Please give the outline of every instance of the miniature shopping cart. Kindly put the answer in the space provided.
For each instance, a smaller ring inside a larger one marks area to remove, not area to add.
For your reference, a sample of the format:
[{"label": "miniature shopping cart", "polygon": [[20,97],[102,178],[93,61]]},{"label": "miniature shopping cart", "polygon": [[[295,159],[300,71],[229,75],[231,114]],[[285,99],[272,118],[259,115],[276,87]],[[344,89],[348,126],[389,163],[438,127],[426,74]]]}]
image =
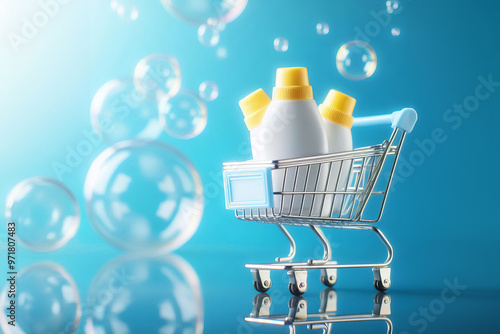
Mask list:
[{"label": "miniature shopping cart", "polygon": [[[374,287],[381,292],[387,290],[391,285],[389,265],[393,257],[393,249],[386,237],[373,224],[380,220],[403,142],[407,133],[411,132],[417,120],[417,114],[414,109],[406,108],[388,115],[355,118],[353,126],[371,125],[389,123],[394,128],[390,138],[379,145],[361,148],[346,152],[310,157],[265,162],[259,161],[249,161],[224,164],[224,180],[226,208],[234,210],[238,219],[276,224],[289,241],[290,249],[288,256],[276,258],[274,263],[248,264],[244,267],[251,269],[255,289],[260,292],[266,292],[271,286],[270,270],[287,270],[289,277],[289,291],[295,295],[302,295],[307,289],[307,269],[321,269],[321,282],[330,288],[337,282],[337,268],[372,268],[374,276]],[[387,259],[382,263],[350,264],[339,264],[332,260],[332,252],[329,242],[320,227],[373,231],[385,246],[388,253]],[[323,258],[309,260],[305,262],[293,262],[297,245],[284,225],[308,226],[321,241],[324,251]]]}]

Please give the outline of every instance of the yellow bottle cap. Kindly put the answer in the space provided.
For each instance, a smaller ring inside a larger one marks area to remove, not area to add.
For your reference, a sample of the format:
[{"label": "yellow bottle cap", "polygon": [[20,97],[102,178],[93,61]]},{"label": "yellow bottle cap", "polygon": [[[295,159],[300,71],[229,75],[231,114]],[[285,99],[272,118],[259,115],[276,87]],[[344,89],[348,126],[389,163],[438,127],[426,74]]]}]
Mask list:
[{"label": "yellow bottle cap", "polygon": [[273,92],[273,100],[296,100],[311,99],[313,98],[312,87],[309,85],[307,69],[304,67],[292,67],[290,68],[278,68],[276,75],[276,83]]},{"label": "yellow bottle cap", "polygon": [[352,115],[356,100],[349,96],[333,89],[329,91],[329,92],[323,103],[319,106],[319,110],[322,116],[323,117],[337,124],[350,128],[352,127],[353,119]]},{"label": "yellow bottle cap", "polygon": [[256,127],[260,124],[269,104],[271,103],[271,100],[264,90],[258,89],[239,101],[239,105],[245,117],[245,122],[249,130],[251,130]]}]

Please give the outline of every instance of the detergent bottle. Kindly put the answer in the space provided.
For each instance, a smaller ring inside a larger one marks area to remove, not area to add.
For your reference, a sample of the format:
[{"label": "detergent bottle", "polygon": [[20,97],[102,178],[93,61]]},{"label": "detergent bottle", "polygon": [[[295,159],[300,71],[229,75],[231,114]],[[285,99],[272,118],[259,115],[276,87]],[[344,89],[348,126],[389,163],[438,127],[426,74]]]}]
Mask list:
[{"label": "detergent bottle", "polygon": [[[331,89],[326,98],[319,108],[324,124],[328,141],[328,153],[335,153],[353,150],[351,130],[353,119],[352,115],[356,100],[349,96],[338,91]],[[351,161],[339,162],[331,162],[329,166],[322,166],[322,172],[327,169],[329,174],[328,181],[324,185],[326,191],[335,191],[344,192],[347,190]],[[342,194],[327,194],[324,199],[321,217],[328,217],[334,216],[340,213],[342,204],[347,198]]]},{"label": "detergent bottle", "polygon": [[250,133],[253,160],[264,160],[265,158],[262,153],[263,151],[262,147],[263,143],[259,143],[259,138],[261,138],[261,123],[264,115],[271,101],[268,95],[262,89],[258,89],[239,101],[239,105],[245,117],[245,123]]}]

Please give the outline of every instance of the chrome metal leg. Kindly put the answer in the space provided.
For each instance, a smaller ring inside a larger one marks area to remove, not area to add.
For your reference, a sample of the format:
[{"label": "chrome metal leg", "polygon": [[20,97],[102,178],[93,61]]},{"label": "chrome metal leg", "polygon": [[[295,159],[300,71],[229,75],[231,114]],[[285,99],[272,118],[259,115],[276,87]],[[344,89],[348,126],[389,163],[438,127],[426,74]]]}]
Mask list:
[{"label": "chrome metal leg", "polygon": [[296,245],[294,240],[291,235],[287,230],[282,224],[278,224],[277,226],[286,237],[290,244],[290,251],[287,257],[278,257],[274,260],[277,262],[291,262],[293,259],[295,255],[296,251]]},{"label": "chrome metal leg", "polygon": [[326,237],[320,228],[314,225],[309,225],[309,226],[320,240],[323,246],[324,250],[324,255],[322,259],[312,259],[308,260],[308,264],[311,265],[319,265],[324,264],[330,260],[331,260],[332,256],[331,251],[331,247]]}]

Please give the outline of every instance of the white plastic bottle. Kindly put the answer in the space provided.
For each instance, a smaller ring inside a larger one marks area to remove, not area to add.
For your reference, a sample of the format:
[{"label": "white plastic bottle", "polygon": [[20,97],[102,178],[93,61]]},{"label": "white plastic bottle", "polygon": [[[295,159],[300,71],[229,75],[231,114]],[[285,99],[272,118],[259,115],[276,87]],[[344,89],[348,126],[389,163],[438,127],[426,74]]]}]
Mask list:
[{"label": "white plastic bottle", "polygon": [[[312,88],[309,84],[307,69],[302,67],[282,68],[277,70],[276,79],[276,84],[273,90],[273,97],[262,120],[256,140],[252,142],[252,147],[255,151],[255,155],[264,160],[278,160],[328,154],[327,138],[322,119],[313,97]],[[278,192],[305,191],[315,184],[318,174],[318,168],[309,169],[305,167],[290,167],[285,174],[283,169],[273,170],[273,190]],[[283,195],[283,198],[275,197],[275,210],[275,214],[284,215],[309,215],[312,204],[312,195]]]},{"label": "white plastic bottle", "polygon": [[[353,121],[352,113],[356,102],[354,98],[332,89],[329,92],[324,102],[319,107],[320,112],[323,119],[328,141],[328,149],[329,153],[335,153],[353,150],[351,130]],[[347,190],[351,161],[346,161],[342,162],[333,162],[329,164],[323,164],[321,174],[324,175],[326,169],[328,176],[328,182],[323,183],[326,191],[338,191],[342,192]],[[330,217],[339,215],[341,211],[341,206],[346,206],[348,197],[341,194],[333,195],[329,194],[324,197],[321,213],[321,217]]]},{"label": "white plastic bottle", "polygon": [[253,159],[256,160],[263,160],[266,158],[262,156],[262,150],[256,148],[260,147],[259,144],[260,132],[262,128],[261,125],[262,119],[271,101],[268,95],[262,89],[258,89],[239,101],[239,105],[245,117],[245,122],[250,133],[251,142]]}]

